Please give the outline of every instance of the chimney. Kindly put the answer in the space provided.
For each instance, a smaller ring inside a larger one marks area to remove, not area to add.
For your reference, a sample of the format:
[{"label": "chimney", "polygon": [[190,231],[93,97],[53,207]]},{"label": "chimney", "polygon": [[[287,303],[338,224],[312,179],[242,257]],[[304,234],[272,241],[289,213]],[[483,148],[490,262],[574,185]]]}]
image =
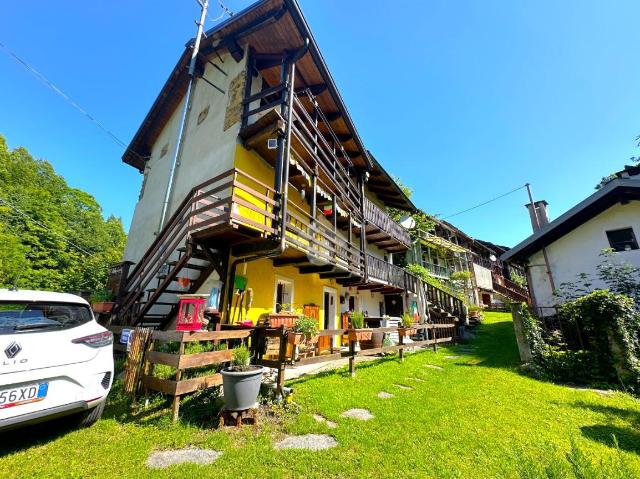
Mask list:
[{"label": "chimney", "polygon": [[[534,233],[549,223],[547,209],[548,203],[544,200],[540,200],[542,201],[537,201],[532,204],[530,203],[525,205],[529,212],[531,222]],[[535,212],[533,211],[535,206]],[[536,212],[537,214],[537,220],[536,217]]]}]

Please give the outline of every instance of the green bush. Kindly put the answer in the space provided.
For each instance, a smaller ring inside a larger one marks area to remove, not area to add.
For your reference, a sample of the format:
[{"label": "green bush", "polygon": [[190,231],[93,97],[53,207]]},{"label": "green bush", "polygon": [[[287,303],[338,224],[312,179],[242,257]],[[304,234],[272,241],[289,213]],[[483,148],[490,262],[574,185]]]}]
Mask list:
[{"label": "green bush", "polygon": [[576,383],[618,385],[635,392],[640,392],[640,316],[632,299],[623,295],[604,290],[596,290],[577,299],[567,302],[559,308],[559,318],[566,326],[579,332],[581,347],[576,350],[566,349],[561,338],[552,333],[545,337],[539,323],[530,313],[527,307],[523,305],[521,312],[525,334],[532,353],[534,368],[539,375],[551,380]]},{"label": "green bush", "polygon": [[304,334],[305,338],[308,339],[318,334],[318,322],[316,319],[305,316],[300,316],[296,321],[293,329],[295,332]]}]

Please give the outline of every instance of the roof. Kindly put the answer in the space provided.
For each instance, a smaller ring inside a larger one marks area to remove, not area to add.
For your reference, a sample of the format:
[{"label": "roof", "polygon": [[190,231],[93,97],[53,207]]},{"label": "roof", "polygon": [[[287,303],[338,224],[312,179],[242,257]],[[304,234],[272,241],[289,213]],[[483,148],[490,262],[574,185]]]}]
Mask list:
[{"label": "roof", "polygon": [[640,180],[625,178],[616,178],[553,221],[549,223],[501,256],[503,261],[519,261],[523,260],[532,254],[555,241],[617,203],[640,199]]},{"label": "roof", "polygon": [[88,302],[82,298],[78,296],[70,294],[44,291],[24,290],[16,290],[0,289],[0,301],[18,301],[22,302],[37,301],[63,303],[74,303],[88,306]]},{"label": "roof", "polygon": [[373,167],[370,172],[370,176],[367,184],[367,188],[378,196],[386,205],[407,211],[413,212],[417,212],[418,209],[397,183],[381,165],[373,155],[369,152]]},{"label": "roof", "polygon": [[[373,165],[315,40],[296,0],[260,0],[207,32],[201,43],[201,53],[203,57],[225,50],[239,61],[244,51],[237,45],[239,41],[245,42],[253,48],[256,54],[266,55],[299,48],[309,38],[309,50],[297,63],[296,88],[315,87],[321,92],[316,95],[321,108],[336,118],[332,120],[332,127],[339,136],[345,149],[352,154],[351,159],[356,166],[370,170]],[[188,84],[187,64],[191,53],[191,40],[185,47],[184,51],[123,156],[123,161],[143,171],[146,159],[150,154],[152,146],[169,118],[181,102]],[[264,80],[272,86],[280,82],[279,65],[263,69]]]}]

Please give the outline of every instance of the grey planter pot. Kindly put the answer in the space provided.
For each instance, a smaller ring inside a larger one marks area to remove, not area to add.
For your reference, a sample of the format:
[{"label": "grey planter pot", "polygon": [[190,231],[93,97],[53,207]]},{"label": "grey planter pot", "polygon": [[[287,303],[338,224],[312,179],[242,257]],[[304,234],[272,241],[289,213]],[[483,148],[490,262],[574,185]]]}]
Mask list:
[{"label": "grey planter pot", "polygon": [[250,369],[246,371],[234,371],[227,369],[223,369],[221,373],[223,377],[223,385],[225,408],[231,411],[236,411],[249,409],[257,407],[257,399],[259,392],[264,368],[259,366],[250,366]]}]

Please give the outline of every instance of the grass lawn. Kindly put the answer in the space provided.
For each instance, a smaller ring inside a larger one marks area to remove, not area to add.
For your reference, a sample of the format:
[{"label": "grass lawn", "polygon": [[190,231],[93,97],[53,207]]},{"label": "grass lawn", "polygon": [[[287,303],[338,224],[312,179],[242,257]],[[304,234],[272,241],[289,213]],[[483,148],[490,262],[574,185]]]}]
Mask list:
[{"label": "grass lawn", "polygon": [[[48,426],[0,436],[0,477],[321,477],[640,477],[640,401],[621,393],[607,395],[538,381],[521,374],[509,314],[489,313],[472,344],[407,355],[403,365],[394,358],[359,365],[354,379],[340,371],[291,382],[299,412],[286,414],[278,420],[264,421],[261,427],[219,431],[207,428],[213,410],[212,399],[203,394],[198,400],[186,401],[183,409],[186,419],[201,417],[196,421],[171,425],[165,403],[157,402],[150,408],[131,416],[124,399],[114,392],[104,419],[88,430],[74,431]],[[225,452],[214,464],[203,466],[185,464],[162,470],[148,470],[144,464],[151,451],[191,445]],[[272,443],[287,434],[325,433],[334,436],[340,445],[325,451],[275,450]],[[376,417],[365,422],[339,417],[342,412],[351,408],[367,408]],[[312,419],[315,412],[338,424],[334,430]],[[381,399],[376,396],[381,390],[394,394],[393,398]],[[399,389],[396,384],[411,386],[411,390]],[[612,434],[616,434],[618,447],[614,447]],[[425,366],[440,365],[442,370]]]}]

